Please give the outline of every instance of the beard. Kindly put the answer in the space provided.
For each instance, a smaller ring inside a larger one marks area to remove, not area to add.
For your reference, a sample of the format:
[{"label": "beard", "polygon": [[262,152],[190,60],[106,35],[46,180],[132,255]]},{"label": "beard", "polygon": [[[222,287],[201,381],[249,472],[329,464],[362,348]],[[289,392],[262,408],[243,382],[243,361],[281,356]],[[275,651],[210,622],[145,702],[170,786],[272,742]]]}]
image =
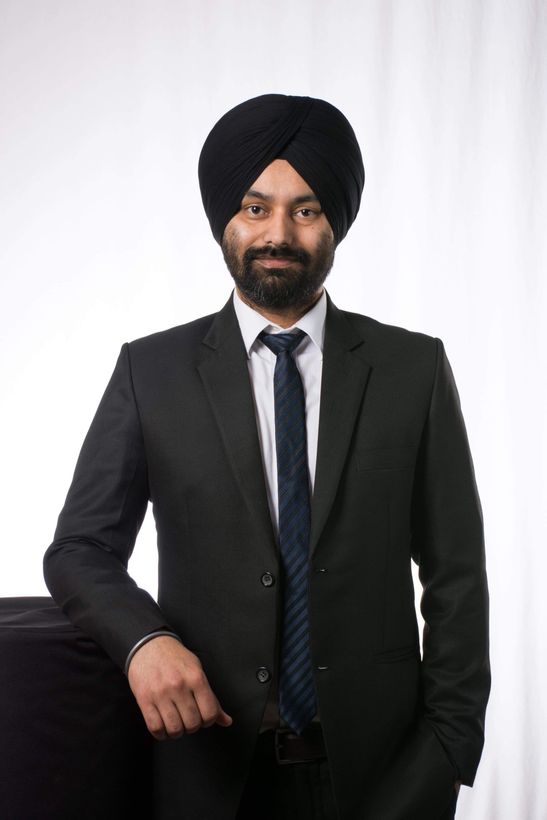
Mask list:
[{"label": "beard", "polygon": [[[248,248],[241,256],[238,252],[236,237],[232,234],[225,232],[221,245],[226,264],[235,284],[248,301],[260,308],[274,310],[305,307],[313,301],[328,275],[333,265],[335,250],[335,245],[330,233],[326,231],[321,234],[319,242],[313,254],[303,249],[285,245]],[[272,259],[294,260],[294,264],[286,267],[263,267],[256,260],[260,257]]]}]

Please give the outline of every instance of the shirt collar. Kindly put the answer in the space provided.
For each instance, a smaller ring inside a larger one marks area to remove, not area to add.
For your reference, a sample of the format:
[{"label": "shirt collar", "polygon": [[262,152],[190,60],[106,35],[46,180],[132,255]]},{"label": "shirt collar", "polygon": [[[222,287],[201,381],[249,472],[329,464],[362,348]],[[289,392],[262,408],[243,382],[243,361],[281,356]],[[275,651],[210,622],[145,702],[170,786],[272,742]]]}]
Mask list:
[{"label": "shirt collar", "polygon": [[251,353],[251,349],[260,333],[265,330],[269,332],[290,332],[297,328],[305,332],[321,353],[323,350],[327,302],[325,289],[322,295],[312,308],[292,326],[288,328],[283,328],[269,322],[264,316],[242,301],[234,288],[233,297],[233,302],[248,358]]}]

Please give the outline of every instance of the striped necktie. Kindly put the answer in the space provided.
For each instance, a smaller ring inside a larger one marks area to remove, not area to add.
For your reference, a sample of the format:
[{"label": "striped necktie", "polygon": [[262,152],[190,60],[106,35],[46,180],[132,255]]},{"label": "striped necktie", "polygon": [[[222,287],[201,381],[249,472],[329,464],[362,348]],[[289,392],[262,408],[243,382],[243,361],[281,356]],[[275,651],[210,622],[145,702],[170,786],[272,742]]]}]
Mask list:
[{"label": "striped necktie", "polygon": [[292,353],[306,335],[302,330],[294,333],[260,334],[259,338],[277,356],[274,377],[275,428],[278,481],[279,526],[279,544],[284,573],[284,593],[279,682],[279,709],[281,718],[298,734],[310,723],[317,711],[316,698],[309,641],[308,588],[310,519],[310,500],[307,455],[305,405],[303,386]]}]

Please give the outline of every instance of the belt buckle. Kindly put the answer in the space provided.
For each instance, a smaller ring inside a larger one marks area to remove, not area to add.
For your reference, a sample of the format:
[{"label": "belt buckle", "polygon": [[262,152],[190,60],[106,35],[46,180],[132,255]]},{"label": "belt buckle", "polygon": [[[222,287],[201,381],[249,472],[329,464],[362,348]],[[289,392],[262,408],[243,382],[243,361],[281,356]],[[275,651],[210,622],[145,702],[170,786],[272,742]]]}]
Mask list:
[{"label": "belt buckle", "polygon": [[295,765],[305,763],[309,763],[322,758],[323,755],[310,753],[306,754],[301,754],[296,757],[291,757],[286,753],[285,748],[284,739],[291,737],[300,739],[300,736],[294,734],[291,729],[282,727],[274,730],[274,743],[275,757],[278,765]]},{"label": "belt buckle", "polygon": [[284,746],[283,739],[291,733],[289,729],[279,728],[274,730],[274,745],[276,761],[280,765],[293,765],[297,763],[307,762],[305,761],[292,759],[284,756]]}]

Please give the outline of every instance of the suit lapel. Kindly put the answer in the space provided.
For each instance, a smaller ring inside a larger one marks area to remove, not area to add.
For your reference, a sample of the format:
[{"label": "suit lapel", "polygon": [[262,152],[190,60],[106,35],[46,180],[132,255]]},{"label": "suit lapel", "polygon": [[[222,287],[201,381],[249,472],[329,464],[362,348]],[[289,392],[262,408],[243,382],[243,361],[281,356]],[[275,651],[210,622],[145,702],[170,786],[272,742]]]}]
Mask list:
[{"label": "suit lapel", "polygon": [[220,431],[230,465],[248,508],[250,516],[260,531],[259,543],[267,542],[275,552],[276,544],[268,503],[253,400],[247,362],[247,356],[231,298],[216,316],[203,342],[201,358],[198,369]]},{"label": "suit lapel", "polygon": [[312,514],[310,548],[312,552],[316,547],[334,500],[368,379],[372,367],[363,358],[363,340],[352,327],[342,312],[335,307],[328,296],[328,302],[325,331],[318,442],[317,462],[312,503]]},{"label": "suit lapel", "polygon": [[[244,498],[250,515],[263,539],[276,551],[276,540],[270,516],[246,353],[231,298],[216,316],[202,344],[202,353],[198,368],[218,426],[232,471]],[[363,340],[355,331],[342,312],[338,310],[327,295],[328,302],[325,333],[317,459],[312,508],[310,547],[314,550],[324,527],[334,500],[371,369],[363,357]]]}]

